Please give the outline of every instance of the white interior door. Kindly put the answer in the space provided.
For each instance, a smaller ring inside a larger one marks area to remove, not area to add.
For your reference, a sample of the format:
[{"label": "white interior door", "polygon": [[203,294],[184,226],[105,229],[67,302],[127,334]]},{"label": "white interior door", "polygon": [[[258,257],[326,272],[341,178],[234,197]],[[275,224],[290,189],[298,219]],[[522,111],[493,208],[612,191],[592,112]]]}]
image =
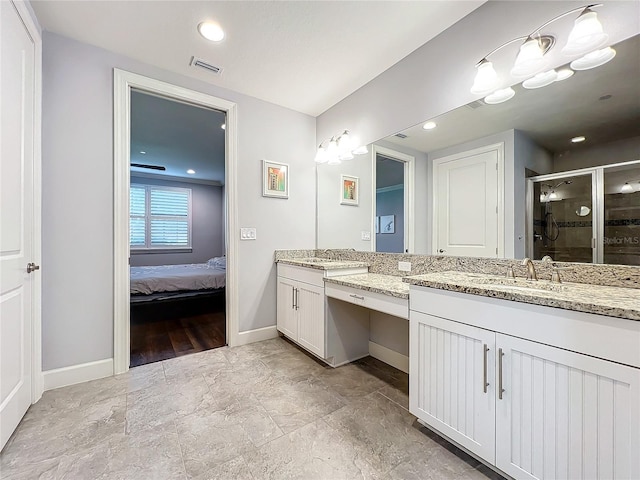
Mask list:
[{"label": "white interior door", "polygon": [[32,227],[33,216],[34,118],[35,74],[35,44],[12,2],[0,2],[1,31],[0,92],[1,111],[0,124],[0,397],[0,449],[4,446],[31,403],[32,395],[32,313],[33,273],[27,273],[27,263],[32,261],[33,248]]},{"label": "white interior door", "polygon": [[499,181],[499,162],[502,146],[464,154],[434,162],[434,227],[435,253],[458,256],[497,257],[499,253]]}]

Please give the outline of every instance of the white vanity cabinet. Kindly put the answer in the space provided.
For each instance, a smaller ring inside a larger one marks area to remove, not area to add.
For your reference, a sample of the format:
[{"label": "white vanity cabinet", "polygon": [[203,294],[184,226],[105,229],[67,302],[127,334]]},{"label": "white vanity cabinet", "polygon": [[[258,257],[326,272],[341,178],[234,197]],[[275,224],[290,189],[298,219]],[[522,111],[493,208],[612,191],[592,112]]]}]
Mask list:
[{"label": "white vanity cabinet", "polygon": [[[640,342],[640,322],[569,311],[459,293],[411,286],[410,323],[410,411],[426,424],[512,477],[518,479],[589,479],[640,478],[640,365],[638,349]],[[614,363],[606,355],[616,355]]]},{"label": "white vanity cabinet", "polygon": [[[282,268],[278,269],[277,292],[277,329],[290,339],[302,346],[319,357],[325,358],[325,307],[323,271],[306,269],[301,272],[294,268],[284,269],[284,276],[280,275]],[[296,279],[287,277],[298,277]]]}]

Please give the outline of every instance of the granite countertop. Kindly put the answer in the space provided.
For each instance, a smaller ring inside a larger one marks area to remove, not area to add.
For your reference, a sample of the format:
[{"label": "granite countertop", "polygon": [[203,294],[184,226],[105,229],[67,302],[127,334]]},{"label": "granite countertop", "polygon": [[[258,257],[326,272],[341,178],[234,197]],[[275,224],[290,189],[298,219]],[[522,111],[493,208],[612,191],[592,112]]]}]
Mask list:
[{"label": "granite countertop", "polygon": [[404,277],[403,281],[409,284],[521,302],[622,318],[640,321],[640,289],[593,285],[578,283],[567,283],[557,284],[541,280],[534,282],[519,278],[515,279],[481,274],[448,271],[444,272]]},{"label": "granite countertop", "polygon": [[353,261],[341,261],[328,259],[320,257],[311,257],[309,258],[282,258],[275,261],[278,263],[299,266],[321,270],[334,270],[354,268],[368,268],[369,264],[365,262]]},{"label": "granite countertop", "polygon": [[409,284],[402,282],[402,277],[390,275],[368,273],[366,274],[359,274],[338,276],[324,279],[326,283],[333,283],[381,294],[404,299],[409,299]]}]

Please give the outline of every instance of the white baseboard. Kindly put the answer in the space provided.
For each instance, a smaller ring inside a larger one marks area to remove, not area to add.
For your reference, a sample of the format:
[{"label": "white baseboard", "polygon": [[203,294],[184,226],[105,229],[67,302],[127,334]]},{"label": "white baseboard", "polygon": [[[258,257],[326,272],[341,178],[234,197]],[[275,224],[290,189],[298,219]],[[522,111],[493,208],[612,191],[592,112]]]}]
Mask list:
[{"label": "white baseboard", "polygon": [[241,332],[237,335],[237,346],[243,345],[275,338],[279,336],[276,325],[273,326],[265,327],[257,329]]},{"label": "white baseboard", "polygon": [[108,359],[102,360],[45,371],[43,372],[44,384],[44,390],[46,391],[106,377],[113,375],[114,362],[112,358]]},{"label": "white baseboard", "polygon": [[369,355],[400,370],[405,373],[409,373],[409,357],[376,343],[369,341]]}]

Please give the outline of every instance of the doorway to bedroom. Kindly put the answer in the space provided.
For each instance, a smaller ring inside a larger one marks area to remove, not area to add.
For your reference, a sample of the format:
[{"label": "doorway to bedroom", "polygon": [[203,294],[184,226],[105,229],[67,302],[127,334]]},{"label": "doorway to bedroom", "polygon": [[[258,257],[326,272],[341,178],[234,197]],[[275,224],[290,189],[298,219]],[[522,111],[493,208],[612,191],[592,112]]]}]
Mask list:
[{"label": "doorway to bedroom", "polygon": [[225,200],[226,112],[133,89],[130,94],[130,155],[129,222],[130,290],[130,363],[132,367],[220,347],[227,344],[226,319],[226,204]]}]

